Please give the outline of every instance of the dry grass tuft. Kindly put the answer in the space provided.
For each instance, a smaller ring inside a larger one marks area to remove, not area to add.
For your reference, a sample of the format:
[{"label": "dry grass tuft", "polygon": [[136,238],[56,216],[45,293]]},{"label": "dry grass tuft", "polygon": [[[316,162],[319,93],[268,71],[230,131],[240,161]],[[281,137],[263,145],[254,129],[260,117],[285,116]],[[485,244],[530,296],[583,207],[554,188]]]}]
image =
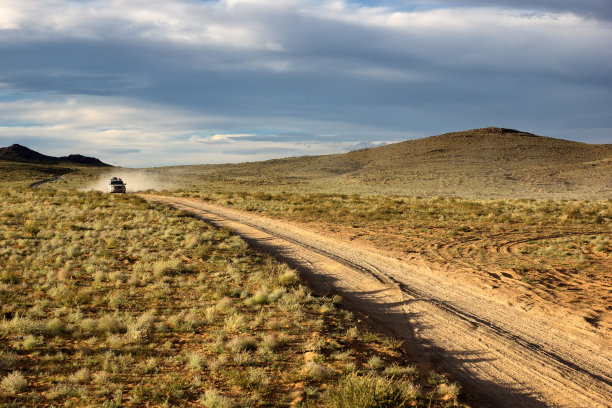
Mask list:
[{"label": "dry grass tuft", "polygon": [[[288,390],[300,388],[310,407],[328,406],[324,391],[336,388],[340,373],[360,373],[381,369],[380,361],[404,367],[408,362],[381,337],[355,329],[350,337],[344,334],[357,323],[350,313],[338,309],[339,300],[315,297],[302,285],[296,271],[248,248],[244,241],[224,230],[216,230],[175,210],[146,203],[134,197],[52,190],[13,190],[0,188],[0,237],[4,241],[0,254],[0,294],[2,298],[0,326],[0,406],[136,406],[289,406],[295,398]],[[446,404],[450,391],[433,395],[433,406]],[[306,350],[314,356],[308,361],[303,358]],[[334,358],[344,351],[346,357]]]},{"label": "dry grass tuft", "polygon": [[27,386],[27,381],[21,372],[17,371],[13,371],[13,372],[9,374],[0,381],[0,387],[7,392],[14,394],[19,393],[25,390]]}]

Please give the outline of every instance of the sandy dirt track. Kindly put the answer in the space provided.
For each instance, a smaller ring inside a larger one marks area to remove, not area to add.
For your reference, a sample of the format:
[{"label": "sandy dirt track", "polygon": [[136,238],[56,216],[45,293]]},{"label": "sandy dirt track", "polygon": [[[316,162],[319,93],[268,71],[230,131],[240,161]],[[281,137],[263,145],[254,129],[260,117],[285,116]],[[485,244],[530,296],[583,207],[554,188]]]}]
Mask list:
[{"label": "sandy dirt track", "polygon": [[374,249],[360,247],[317,234],[286,222],[210,204],[196,199],[146,195],[139,195],[145,199],[170,205],[194,214],[212,225],[233,229],[252,245],[271,253],[298,269],[316,292],[325,294],[338,293],[344,298],[347,306],[370,318],[378,327],[404,341],[408,354],[426,368],[430,365],[448,373],[464,386],[468,403],[475,407],[612,407],[612,343],[609,332],[595,329],[576,316],[551,309],[526,309],[506,299],[500,299],[486,289],[458,282],[417,258],[409,263],[400,261]]}]

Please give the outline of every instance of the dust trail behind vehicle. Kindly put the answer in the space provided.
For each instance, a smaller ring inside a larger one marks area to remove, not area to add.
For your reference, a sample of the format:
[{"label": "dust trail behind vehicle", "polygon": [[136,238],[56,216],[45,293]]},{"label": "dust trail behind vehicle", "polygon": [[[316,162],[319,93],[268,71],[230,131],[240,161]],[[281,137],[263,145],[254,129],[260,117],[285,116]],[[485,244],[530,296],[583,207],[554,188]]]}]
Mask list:
[{"label": "dust trail behind vehicle", "polygon": [[150,189],[161,190],[173,190],[177,188],[176,184],[163,179],[146,170],[139,170],[119,168],[115,168],[103,173],[99,175],[98,179],[80,190],[85,191],[96,191],[107,192],[109,180],[113,177],[117,177],[123,180],[126,185],[127,193],[150,190]]}]

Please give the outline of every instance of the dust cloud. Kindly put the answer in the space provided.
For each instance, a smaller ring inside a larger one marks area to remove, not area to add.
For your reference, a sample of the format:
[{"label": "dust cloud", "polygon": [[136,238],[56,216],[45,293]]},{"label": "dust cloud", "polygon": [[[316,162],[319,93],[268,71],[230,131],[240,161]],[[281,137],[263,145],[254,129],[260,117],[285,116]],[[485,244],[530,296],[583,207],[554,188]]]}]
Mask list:
[{"label": "dust cloud", "polygon": [[126,185],[127,192],[131,193],[153,189],[156,190],[173,190],[179,187],[175,184],[163,179],[158,176],[145,171],[121,169],[115,169],[115,170],[103,173],[99,176],[97,180],[93,182],[81,190],[86,191],[99,191],[106,192],[111,177],[116,177],[121,178]]}]

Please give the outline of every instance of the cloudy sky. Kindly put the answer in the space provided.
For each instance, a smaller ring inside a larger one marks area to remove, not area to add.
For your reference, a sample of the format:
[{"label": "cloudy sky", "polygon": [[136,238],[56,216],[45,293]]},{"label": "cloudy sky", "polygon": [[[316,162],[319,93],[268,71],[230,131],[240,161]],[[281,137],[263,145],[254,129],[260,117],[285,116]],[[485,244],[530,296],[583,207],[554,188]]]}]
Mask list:
[{"label": "cloudy sky", "polygon": [[19,143],[52,156],[79,153],[95,156],[107,162],[130,167],[162,165],[253,161],[269,158],[342,152],[391,142],[492,125],[523,130],[542,135],[594,143],[612,143],[612,1],[606,0],[179,0],[0,0],[0,146]]}]

